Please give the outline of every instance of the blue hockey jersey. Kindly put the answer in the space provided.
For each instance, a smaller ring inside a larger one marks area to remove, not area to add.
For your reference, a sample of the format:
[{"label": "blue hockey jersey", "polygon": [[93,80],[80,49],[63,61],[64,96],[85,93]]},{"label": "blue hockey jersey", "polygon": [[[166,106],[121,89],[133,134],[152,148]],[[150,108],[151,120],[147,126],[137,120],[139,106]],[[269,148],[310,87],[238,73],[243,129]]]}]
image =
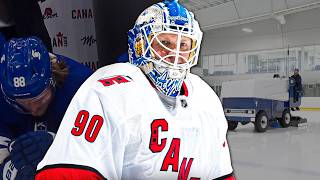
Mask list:
[{"label": "blue hockey jersey", "polygon": [[10,141],[15,139],[24,134],[31,131],[42,130],[46,130],[55,133],[58,129],[59,125],[70,102],[76,92],[81,85],[93,72],[91,69],[69,58],[60,55],[56,55],[59,62],[63,59],[68,67],[69,73],[62,87],[56,87],[54,97],[48,108],[46,112],[43,116],[39,117],[35,117],[30,114],[22,114],[15,111],[5,100],[1,92],[0,97],[0,161],[0,165],[4,160],[9,154],[7,146]]}]

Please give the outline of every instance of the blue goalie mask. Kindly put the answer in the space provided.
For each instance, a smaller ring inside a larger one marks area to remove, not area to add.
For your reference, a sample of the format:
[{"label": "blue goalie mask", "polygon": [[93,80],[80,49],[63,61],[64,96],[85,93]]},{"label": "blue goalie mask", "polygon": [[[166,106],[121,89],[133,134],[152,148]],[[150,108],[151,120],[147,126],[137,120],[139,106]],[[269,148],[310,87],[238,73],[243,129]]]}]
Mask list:
[{"label": "blue goalie mask", "polygon": [[143,11],[136,21],[135,25],[128,33],[128,51],[130,63],[140,67],[157,89],[162,93],[171,97],[176,97],[180,92],[183,81],[189,72],[191,67],[196,65],[197,63],[202,37],[202,33],[198,23],[195,19],[193,14],[175,0],[166,1],[155,4]]},{"label": "blue goalie mask", "polygon": [[0,68],[1,84],[1,88],[5,98],[7,102],[11,105],[17,110],[22,113],[29,113],[15,100],[19,99],[23,99],[34,98],[40,95],[49,85],[53,85],[52,77],[51,72],[51,64],[49,54],[41,40],[35,37],[26,38],[12,39],[6,43],[5,43],[1,60]]}]

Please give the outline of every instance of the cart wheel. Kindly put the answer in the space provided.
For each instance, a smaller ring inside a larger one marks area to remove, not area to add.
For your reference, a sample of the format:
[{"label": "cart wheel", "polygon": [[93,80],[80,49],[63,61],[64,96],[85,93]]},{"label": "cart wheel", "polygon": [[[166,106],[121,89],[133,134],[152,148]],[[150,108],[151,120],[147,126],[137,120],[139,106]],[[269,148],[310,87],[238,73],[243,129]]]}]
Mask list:
[{"label": "cart wheel", "polygon": [[268,126],[268,119],[267,115],[265,111],[261,111],[256,115],[255,122],[255,130],[258,132],[265,132],[267,130]]},{"label": "cart wheel", "polygon": [[238,122],[236,121],[228,121],[228,130],[235,130],[237,128]]},{"label": "cart wheel", "polygon": [[280,124],[283,128],[285,128],[289,127],[291,119],[291,115],[289,109],[285,109],[282,114],[282,118],[279,120]]}]

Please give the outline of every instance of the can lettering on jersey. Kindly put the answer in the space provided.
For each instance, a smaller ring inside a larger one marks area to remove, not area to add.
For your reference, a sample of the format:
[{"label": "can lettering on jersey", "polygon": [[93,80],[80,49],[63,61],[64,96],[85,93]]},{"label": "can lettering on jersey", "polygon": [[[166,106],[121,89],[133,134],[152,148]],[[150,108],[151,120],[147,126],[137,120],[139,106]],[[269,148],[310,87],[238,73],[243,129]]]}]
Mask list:
[{"label": "can lettering on jersey", "polygon": [[151,125],[151,136],[150,140],[149,149],[154,153],[161,152],[164,148],[166,144],[167,139],[166,138],[162,139],[160,144],[158,144],[158,141],[159,127],[161,127],[161,130],[164,131],[168,131],[168,124],[166,120],[164,119],[157,119],[153,121]]},{"label": "can lettering on jersey", "polygon": [[[180,147],[181,139],[177,138],[173,138],[171,142],[170,146],[166,155],[164,158],[160,171],[168,171],[170,165],[171,167],[172,165],[172,171],[174,172],[178,172],[178,180],[187,180],[189,175],[194,158],[190,158],[184,157],[183,158],[179,169],[179,159]],[[167,121],[164,119],[155,119],[151,124],[151,135],[149,145],[149,149],[154,153],[158,153],[162,151],[166,145],[167,141],[167,137],[160,140],[160,144],[158,143],[159,141],[159,133],[169,130],[169,126]],[[189,179],[201,179],[197,177],[196,177],[192,177]]]}]

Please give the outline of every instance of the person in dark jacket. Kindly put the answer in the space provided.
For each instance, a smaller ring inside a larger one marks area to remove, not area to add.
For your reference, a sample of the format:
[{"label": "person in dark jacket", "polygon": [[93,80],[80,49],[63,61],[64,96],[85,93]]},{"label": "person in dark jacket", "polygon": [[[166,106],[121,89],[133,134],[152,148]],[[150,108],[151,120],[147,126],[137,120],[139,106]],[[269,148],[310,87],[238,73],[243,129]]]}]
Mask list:
[{"label": "person in dark jacket", "polygon": [[49,52],[52,52],[52,48],[51,41],[50,37],[43,20],[42,13],[40,7],[38,3],[40,1],[42,2],[46,0],[0,0],[0,32],[4,34],[6,40],[13,38],[18,38],[22,37],[35,36],[42,40],[46,47]]},{"label": "person in dark jacket", "polygon": [[[295,68],[297,69],[294,69],[294,74],[290,77],[293,78],[295,80],[294,93],[294,102],[296,102],[300,99],[299,98],[302,94],[303,89],[302,88],[302,79],[299,73],[299,69]],[[296,109],[297,110],[299,110],[298,106]],[[290,109],[293,110],[295,109]]]}]

